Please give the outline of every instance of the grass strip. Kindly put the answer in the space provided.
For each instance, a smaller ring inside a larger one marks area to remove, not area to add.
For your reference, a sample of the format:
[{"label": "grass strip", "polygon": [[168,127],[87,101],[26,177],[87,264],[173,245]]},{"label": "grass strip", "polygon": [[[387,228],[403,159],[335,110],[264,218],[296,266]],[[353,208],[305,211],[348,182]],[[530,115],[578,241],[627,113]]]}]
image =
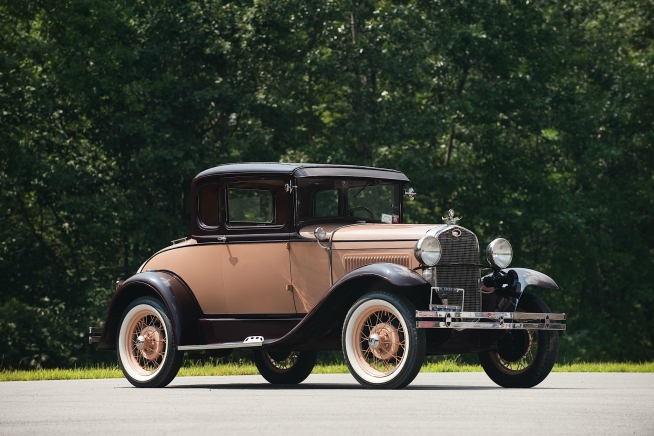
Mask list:
[{"label": "grass strip", "polygon": [[555,365],[552,372],[607,372],[630,373],[650,373],[654,372],[654,362],[638,363],[623,363],[605,362],[588,363],[576,363]]},{"label": "grass strip", "polygon": [[[116,366],[100,367],[65,369],[6,370],[0,371],[0,382],[7,381],[65,380],[119,378],[123,377],[122,371]],[[654,373],[654,362],[644,363],[578,363],[555,365],[553,372],[596,372],[639,373]],[[209,363],[185,366],[180,369],[178,376],[219,376],[242,375],[257,375],[258,371],[253,363],[235,363],[213,364]],[[422,367],[421,372],[431,373],[450,372],[482,372],[482,366],[462,363],[452,360],[446,360],[438,362],[429,362]],[[312,374],[344,374],[349,372],[345,364],[331,364],[327,365],[316,365]]]}]

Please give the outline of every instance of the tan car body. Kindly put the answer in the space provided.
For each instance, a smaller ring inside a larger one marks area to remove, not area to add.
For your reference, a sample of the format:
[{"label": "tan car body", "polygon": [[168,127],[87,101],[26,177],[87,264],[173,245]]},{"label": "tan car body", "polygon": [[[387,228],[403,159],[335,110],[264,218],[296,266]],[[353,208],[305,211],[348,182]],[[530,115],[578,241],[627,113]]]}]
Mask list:
[{"label": "tan car body", "polygon": [[[391,292],[409,300],[423,316],[432,316],[432,300],[464,311],[477,320],[481,311],[494,311],[499,303],[499,296],[482,295],[480,288],[479,243],[474,233],[456,224],[457,219],[451,216],[447,224],[402,224],[404,197],[412,198],[416,192],[402,189],[409,180],[399,171],[374,168],[329,165],[272,163],[223,165],[202,172],[193,180],[191,191],[191,237],[160,250],[146,261],[132,277],[118,283],[103,328],[91,327],[88,341],[98,343],[98,349],[115,349],[119,322],[129,304],[137,298],[150,297],[163,302],[169,312],[179,350],[189,351],[250,346],[244,340],[252,337],[262,338],[258,345],[285,350],[340,350],[340,331],[348,311],[358,299],[371,292]],[[453,330],[437,321],[420,321],[421,327],[437,329],[428,334],[428,354],[438,354],[485,349],[493,346],[504,331]],[[420,263],[416,254],[417,242],[428,235],[437,236],[443,247],[439,265],[431,268]],[[528,285],[555,288],[556,284],[548,277],[533,270],[515,269],[521,291]],[[326,234],[318,240],[314,234],[318,227]],[[317,199],[324,194],[333,196],[321,203]],[[375,194],[358,196],[366,189]],[[472,321],[465,327],[477,329]]]},{"label": "tan car body", "polygon": [[198,244],[195,239],[163,249],[146,262],[138,272],[153,270],[171,271],[185,281],[192,290],[204,314],[274,314],[309,313],[330,288],[330,273],[334,284],[347,273],[363,266],[375,263],[393,263],[412,269],[419,266],[413,253],[416,241],[429,230],[443,225],[371,224],[357,224],[346,226],[332,224],[323,226],[332,242],[332,271],[330,272],[329,253],[317,243],[313,232],[317,226],[306,226],[299,230],[300,240],[285,242],[263,243],[254,242],[248,243]]}]

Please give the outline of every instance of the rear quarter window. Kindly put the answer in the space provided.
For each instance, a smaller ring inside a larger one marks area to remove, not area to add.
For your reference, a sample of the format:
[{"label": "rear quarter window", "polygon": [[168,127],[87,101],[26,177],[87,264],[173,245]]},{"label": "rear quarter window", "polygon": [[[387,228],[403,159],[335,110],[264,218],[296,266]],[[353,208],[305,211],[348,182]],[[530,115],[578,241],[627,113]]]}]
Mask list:
[{"label": "rear quarter window", "polygon": [[198,203],[199,210],[198,211],[198,216],[200,223],[206,227],[217,227],[220,225],[219,212],[220,208],[219,189],[217,184],[209,184],[200,187],[198,193],[199,200]]}]

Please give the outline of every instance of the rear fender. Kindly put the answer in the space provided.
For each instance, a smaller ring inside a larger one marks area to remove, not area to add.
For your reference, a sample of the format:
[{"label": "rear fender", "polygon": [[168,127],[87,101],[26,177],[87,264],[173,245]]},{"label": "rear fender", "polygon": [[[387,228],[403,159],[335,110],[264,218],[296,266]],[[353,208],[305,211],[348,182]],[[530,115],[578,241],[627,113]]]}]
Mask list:
[{"label": "rear fender", "polygon": [[387,263],[376,263],[359,268],[348,273],[332,286],[311,311],[287,334],[278,340],[265,345],[276,346],[283,348],[301,345],[324,336],[334,329],[341,326],[348,311],[355,302],[362,296],[371,291],[383,290],[400,294],[410,299],[418,307],[428,307],[430,285],[421,275],[403,266]]},{"label": "rear fender", "polygon": [[160,270],[136,274],[123,282],[117,289],[110,303],[107,317],[105,321],[102,334],[98,346],[98,350],[112,350],[116,348],[116,340],[121,316],[129,304],[137,298],[144,296],[151,296],[160,299],[166,307],[172,324],[176,345],[195,345],[199,343],[199,319],[202,315],[202,311],[192,293],[184,281],[172,272]]}]

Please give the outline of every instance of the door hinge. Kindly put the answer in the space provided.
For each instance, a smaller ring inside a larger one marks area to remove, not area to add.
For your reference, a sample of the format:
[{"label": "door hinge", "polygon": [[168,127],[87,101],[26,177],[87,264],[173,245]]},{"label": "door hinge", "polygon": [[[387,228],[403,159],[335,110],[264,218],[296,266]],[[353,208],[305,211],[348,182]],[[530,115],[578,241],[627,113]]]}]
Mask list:
[{"label": "door hinge", "polygon": [[286,284],[286,290],[291,292],[295,289],[294,288],[292,284],[288,284],[287,286]]}]

